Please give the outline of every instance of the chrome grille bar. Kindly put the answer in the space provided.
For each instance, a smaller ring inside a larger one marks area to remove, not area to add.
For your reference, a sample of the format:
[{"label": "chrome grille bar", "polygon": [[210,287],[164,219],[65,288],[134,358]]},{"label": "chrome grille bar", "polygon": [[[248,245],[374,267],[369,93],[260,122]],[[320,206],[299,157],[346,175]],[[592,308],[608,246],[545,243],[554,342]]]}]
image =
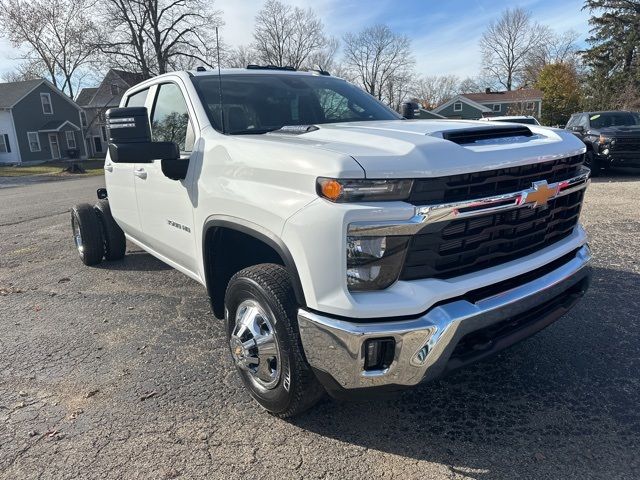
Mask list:
[{"label": "chrome grille bar", "polygon": [[349,224],[348,235],[368,236],[413,235],[418,233],[425,225],[438,222],[468,218],[520,208],[533,208],[546,204],[546,202],[586,188],[589,183],[590,170],[584,166],[578,175],[569,179],[549,184],[545,181],[535,182],[531,188],[511,193],[482,198],[476,200],[455,202],[443,204],[420,206],[416,207],[414,216],[408,220],[400,221],[372,222],[357,222]]}]

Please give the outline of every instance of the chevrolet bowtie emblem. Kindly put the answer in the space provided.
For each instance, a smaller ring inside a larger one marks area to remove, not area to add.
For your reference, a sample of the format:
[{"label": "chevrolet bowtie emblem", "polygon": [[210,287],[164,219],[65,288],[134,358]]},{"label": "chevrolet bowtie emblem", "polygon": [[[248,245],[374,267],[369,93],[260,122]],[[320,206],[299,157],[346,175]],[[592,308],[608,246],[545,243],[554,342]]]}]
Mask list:
[{"label": "chevrolet bowtie emblem", "polygon": [[557,192],[557,188],[550,188],[546,181],[534,182],[531,189],[524,194],[522,200],[522,204],[530,205],[531,207],[546,206],[549,200],[556,196]]}]

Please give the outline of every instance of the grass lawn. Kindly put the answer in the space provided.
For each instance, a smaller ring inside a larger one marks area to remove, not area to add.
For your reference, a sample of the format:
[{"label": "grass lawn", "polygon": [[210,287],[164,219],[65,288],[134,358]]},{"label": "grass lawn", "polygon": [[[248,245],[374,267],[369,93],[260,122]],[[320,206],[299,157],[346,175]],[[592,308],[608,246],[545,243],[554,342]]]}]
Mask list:
[{"label": "grass lawn", "polygon": [[64,170],[73,163],[79,164],[86,172],[85,174],[79,174],[90,176],[101,175],[104,173],[103,169],[104,159],[96,159],[94,160],[79,160],[74,162],[66,161],[56,161],[48,162],[36,165],[24,166],[0,166],[0,177],[14,177],[46,174],[53,175],[79,175],[64,173]]}]

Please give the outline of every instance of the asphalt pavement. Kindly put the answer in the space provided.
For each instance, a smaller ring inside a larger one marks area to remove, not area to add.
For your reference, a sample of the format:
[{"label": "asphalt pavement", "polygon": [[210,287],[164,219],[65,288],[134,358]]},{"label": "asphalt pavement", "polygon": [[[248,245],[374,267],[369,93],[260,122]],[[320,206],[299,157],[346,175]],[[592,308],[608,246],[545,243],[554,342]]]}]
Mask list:
[{"label": "asphalt pavement", "polygon": [[74,202],[93,201],[103,179],[94,177],[0,188],[0,479],[150,479],[249,478],[272,479],[306,478],[507,479],[640,479],[640,208],[640,176],[617,174],[596,180],[589,188],[583,213],[594,254],[594,279],[590,291],[571,313],[541,333],[499,355],[436,382],[388,398],[356,403],[326,401],[300,417],[285,422],[264,412],[248,397],[231,365],[220,321],[211,315],[204,287],[131,245],[125,260],[90,268],[82,265],[72,245],[68,210]]}]

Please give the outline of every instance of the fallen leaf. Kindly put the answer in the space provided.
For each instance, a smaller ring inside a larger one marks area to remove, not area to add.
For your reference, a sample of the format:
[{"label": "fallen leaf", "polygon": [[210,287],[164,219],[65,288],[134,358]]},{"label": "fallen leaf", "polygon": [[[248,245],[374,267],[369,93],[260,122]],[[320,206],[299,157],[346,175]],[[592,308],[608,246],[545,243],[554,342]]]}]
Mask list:
[{"label": "fallen leaf", "polygon": [[99,389],[95,389],[88,392],[87,393],[85,396],[85,398],[90,398],[97,394],[100,390]]}]

